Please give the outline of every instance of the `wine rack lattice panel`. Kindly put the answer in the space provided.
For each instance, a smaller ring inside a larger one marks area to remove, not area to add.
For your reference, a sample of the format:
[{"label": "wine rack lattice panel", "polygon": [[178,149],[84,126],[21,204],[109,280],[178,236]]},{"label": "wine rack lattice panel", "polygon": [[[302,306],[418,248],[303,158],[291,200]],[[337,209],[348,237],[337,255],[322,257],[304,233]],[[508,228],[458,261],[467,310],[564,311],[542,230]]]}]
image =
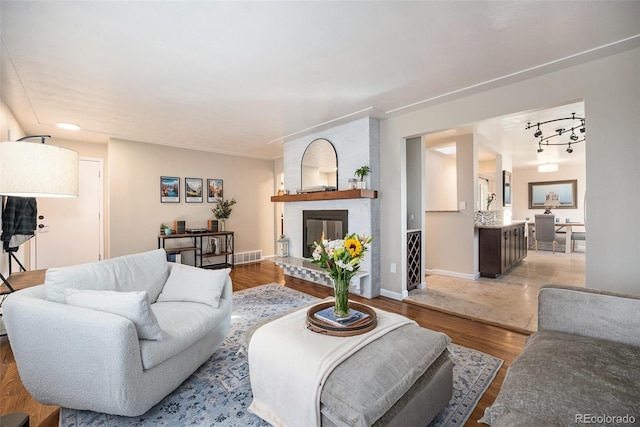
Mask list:
[{"label": "wine rack lattice panel", "polygon": [[407,289],[410,290],[415,288],[422,282],[421,251],[421,231],[415,231],[407,233],[407,276],[408,284]]}]

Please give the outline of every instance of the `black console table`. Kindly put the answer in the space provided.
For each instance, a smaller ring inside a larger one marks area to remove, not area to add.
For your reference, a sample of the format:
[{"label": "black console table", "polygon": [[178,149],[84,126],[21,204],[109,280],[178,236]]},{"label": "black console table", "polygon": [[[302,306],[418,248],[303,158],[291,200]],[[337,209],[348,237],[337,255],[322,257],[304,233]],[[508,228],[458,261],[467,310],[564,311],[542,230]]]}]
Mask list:
[{"label": "black console table", "polygon": [[[189,232],[178,234],[171,234],[167,235],[163,234],[158,234],[158,248],[164,248],[167,254],[175,254],[185,252],[193,252],[195,266],[203,268],[225,268],[234,266],[234,231],[223,231],[213,232],[207,231],[205,232]],[[189,246],[178,246],[166,247],[166,241],[175,239],[189,239]],[[218,238],[220,248],[214,248],[214,238]]]}]

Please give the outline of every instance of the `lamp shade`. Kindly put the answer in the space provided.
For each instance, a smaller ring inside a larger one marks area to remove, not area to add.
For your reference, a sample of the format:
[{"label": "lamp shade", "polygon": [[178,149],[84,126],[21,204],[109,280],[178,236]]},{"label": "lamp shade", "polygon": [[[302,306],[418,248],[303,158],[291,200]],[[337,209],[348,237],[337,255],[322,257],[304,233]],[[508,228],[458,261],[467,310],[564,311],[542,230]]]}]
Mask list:
[{"label": "lamp shade", "polygon": [[0,195],[22,197],[73,197],[78,196],[79,182],[79,154],[75,151],[43,143],[21,142],[1,142],[0,147]]}]

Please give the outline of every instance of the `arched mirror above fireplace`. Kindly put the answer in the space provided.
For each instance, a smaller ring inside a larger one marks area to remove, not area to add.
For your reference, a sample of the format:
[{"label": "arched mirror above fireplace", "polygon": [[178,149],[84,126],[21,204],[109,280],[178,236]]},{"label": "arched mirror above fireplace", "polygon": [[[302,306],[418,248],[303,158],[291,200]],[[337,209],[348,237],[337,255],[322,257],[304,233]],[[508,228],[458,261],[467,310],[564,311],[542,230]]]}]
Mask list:
[{"label": "arched mirror above fireplace", "polygon": [[330,191],[337,190],[338,171],[337,164],[337,154],[335,148],[331,142],[325,139],[316,139],[309,144],[303,155],[301,167],[301,187],[303,191]]}]

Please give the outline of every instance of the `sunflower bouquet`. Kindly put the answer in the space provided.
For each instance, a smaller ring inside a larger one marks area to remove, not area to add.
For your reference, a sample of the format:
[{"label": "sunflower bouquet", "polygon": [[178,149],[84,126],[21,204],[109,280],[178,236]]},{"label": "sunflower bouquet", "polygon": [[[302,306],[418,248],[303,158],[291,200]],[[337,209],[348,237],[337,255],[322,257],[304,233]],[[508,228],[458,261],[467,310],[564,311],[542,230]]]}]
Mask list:
[{"label": "sunflower bouquet", "polygon": [[364,254],[368,249],[373,237],[347,233],[343,239],[335,240],[323,240],[319,242],[314,242],[314,250],[312,254],[313,259],[312,263],[317,264],[323,269],[327,271],[329,276],[334,280],[334,292],[336,300],[334,310],[337,317],[345,317],[349,316],[348,299],[349,284],[351,279],[360,268],[360,262],[363,258]]},{"label": "sunflower bouquet", "polygon": [[362,235],[362,236],[355,234],[346,234],[343,240],[323,240],[319,242],[314,242],[314,250],[312,255],[313,259],[312,263],[319,264],[321,268],[327,271],[330,277],[335,280],[350,280],[360,267],[360,262],[373,238]]}]

